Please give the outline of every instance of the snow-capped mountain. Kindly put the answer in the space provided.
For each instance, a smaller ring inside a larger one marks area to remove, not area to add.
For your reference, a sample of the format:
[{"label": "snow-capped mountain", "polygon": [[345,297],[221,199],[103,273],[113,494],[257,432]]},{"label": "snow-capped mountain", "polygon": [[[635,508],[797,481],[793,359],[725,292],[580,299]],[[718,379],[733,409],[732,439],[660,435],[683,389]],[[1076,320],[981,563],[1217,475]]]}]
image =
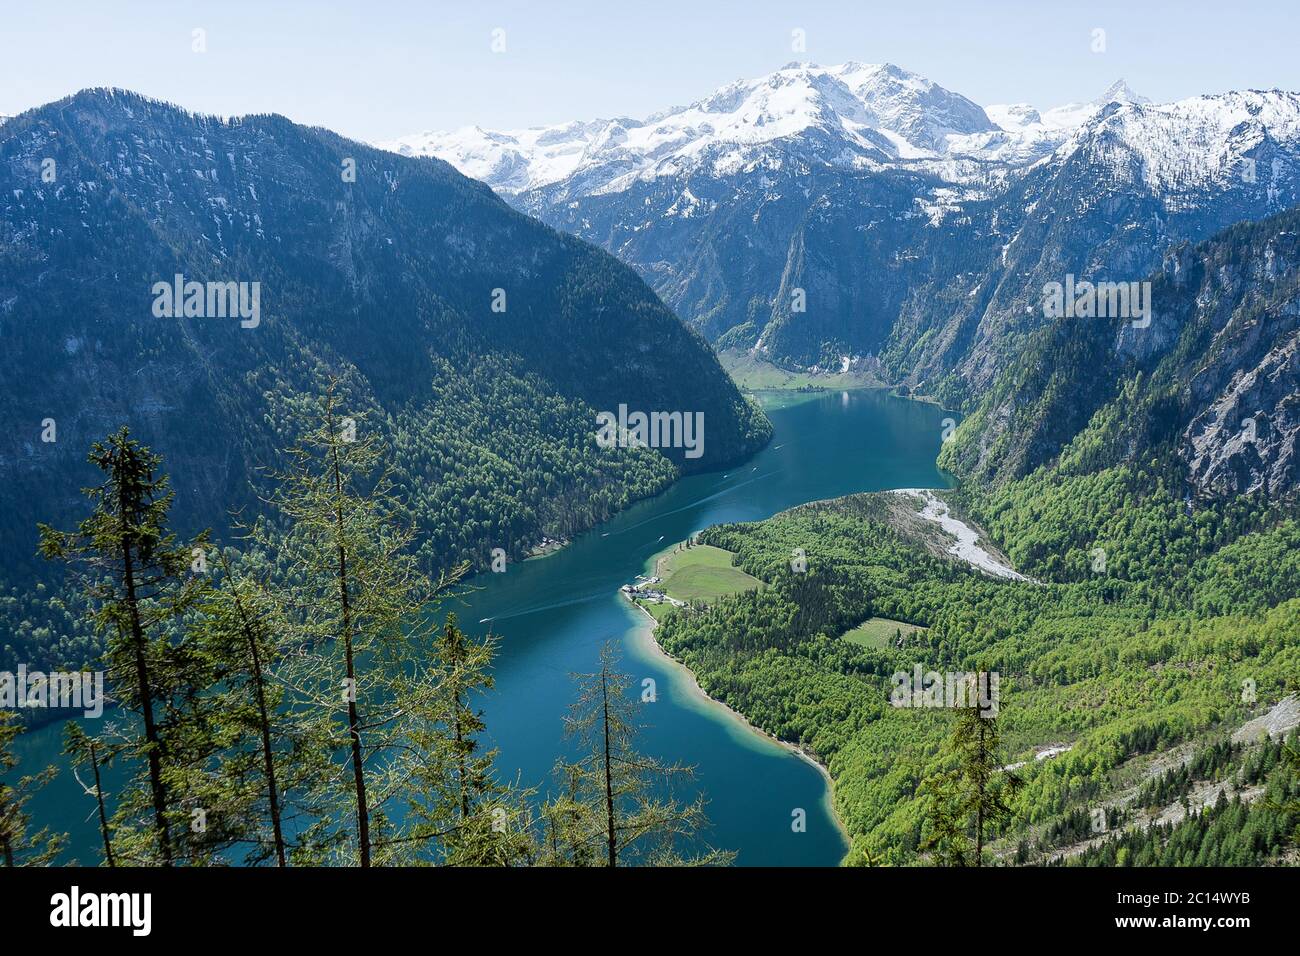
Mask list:
[{"label": "snow-capped mountain", "polygon": [[[1287,161],[1263,155],[1278,147],[1291,154],[1300,143],[1300,96],[1290,93],[1254,90],[1198,97],[1167,104],[1105,109],[1087,126],[1086,134],[1077,138],[1076,146],[1093,141],[1099,148],[1112,147],[1133,157],[1136,171],[1150,190],[1168,194],[1204,188],[1217,181],[1279,181],[1280,197],[1287,187],[1280,183]],[[1259,160],[1267,158],[1271,161],[1261,170]]]},{"label": "snow-capped mountain", "polygon": [[[891,64],[866,65],[852,62],[830,68],[795,62],[758,79],[735,82],[688,106],[666,110],[639,121],[625,117],[507,131],[469,127],[449,132],[425,132],[378,145],[404,155],[435,156],[508,196],[564,183],[564,197],[622,190],[634,181],[701,169],[720,176],[774,162],[778,153],[842,168],[871,169],[897,162],[972,159],[1023,165],[1041,158],[1063,145],[1074,131],[1109,104],[1147,104],[1121,79],[1095,100],[1040,112],[1027,104],[997,105],[985,108],[918,75]],[[960,181],[965,170],[939,163],[941,173]]]},{"label": "snow-capped mountain", "polygon": [[[513,132],[473,130],[417,136],[388,145],[401,152],[435,155],[493,186],[512,204],[556,227],[602,246],[637,269],[654,290],[721,350],[744,350],[783,365],[834,368],[858,359],[880,368],[883,376],[969,410],[1014,366],[1043,325],[1042,288],[1066,275],[1133,282],[1158,271],[1165,255],[1184,242],[1199,242],[1242,220],[1260,220],[1300,203],[1300,95],[1275,90],[1231,92],[1154,105],[1120,80],[1093,100],[1043,110],[1025,103],[984,107],[895,66],[849,64],[826,68],[796,63],[756,80],[733,83],[695,103],[641,120],[623,118]],[[1158,316],[1143,346],[1162,341]]]},{"label": "snow-capped mountain", "polygon": [[1111,104],[1146,104],[1151,100],[1134,92],[1121,78],[1098,97],[1085,103],[1071,103],[1041,111],[1026,103],[992,105],[985,107],[985,112],[999,129],[994,135],[974,136],[951,144],[952,151],[971,156],[1017,165],[1033,162],[1053,152],[1067,142],[1074,132]]},{"label": "snow-capped mountain", "polygon": [[955,373],[954,386],[982,388],[991,385],[1002,367],[1006,342],[1042,326],[1041,288],[1067,274],[1134,281],[1158,268],[1165,254],[1182,242],[1203,240],[1236,223],[1261,219],[1300,204],[1300,95],[1277,91],[1244,91],[1197,97],[1162,105],[1129,101],[1101,104],[1049,155],[1020,170],[978,199],[956,203],[938,230],[967,235],[967,260],[974,247],[1001,237],[994,259],[975,272],[968,300],[952,302],[945,317],[914,295],[891,332],[897,338],[926,334],[937,320],[949,330],[909,357],[909,372],[924,377]]},{"label": "snow-capped mountain", "polygon": [[768,76],[733,83],[688,106],[667,110],[641,120],[621,118],[512,131],[491,131],[473,127],[447,133],[428,132],[379,145],[406,155],[435,155],[503,193],[517,193],[572,180],[571,193],[587,194],[625,187],[629,181],[702,169],[725,176],[771,157],[768,146],[779,142],[828,164],[850,168],[870,168],[897,160],[941,156],[949,152],[949,143],[998,129],[977,104],[922,77],[892,65],[846,64],[828,68],[794,62]]}]

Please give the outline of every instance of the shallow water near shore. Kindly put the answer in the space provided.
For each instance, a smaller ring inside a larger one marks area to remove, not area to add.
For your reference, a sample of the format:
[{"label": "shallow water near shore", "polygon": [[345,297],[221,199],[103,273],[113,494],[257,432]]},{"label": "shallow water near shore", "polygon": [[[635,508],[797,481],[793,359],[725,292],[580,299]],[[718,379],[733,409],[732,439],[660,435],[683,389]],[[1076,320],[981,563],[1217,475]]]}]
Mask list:
[{"label": "shallow water near shore", "polygon": [[[573,673],[594,670],[602,644],[614,640],[623,651],[623,669],[634,676],[638,694],[643,678],[654,678],[659,700],[646,706],[639,748],[667,762],[695,766],[695,779],[677,794],[688,799],[696,786],[705,794],[711,827],[703,836],[711,845],[736,851],[738,865],[836,865],[848,847],[831,811],[826,777],[808,761],[752,729],[730,712],[700,695],[689,673],[654,650],[646,617],[618,594],[618,588],[644,571],[655,553],[712,524],[763,519],[804,502],[890,488],[947,487],[952,483],[936,467],[944,413],[937,407],[866,390],[817,394],[766,393],[760,396],[776,430],[771,443],[754,457],[725,471],[688,477],[655,498],[640,503],[546,557],[508,566],[506,573],[481,575],[470,582],[478,590],[447,606],[470,632],[497,634],[501,645],[495,668],[496,687],[482,702],[501,778],[545,786],[556,758],[566,751],[562,719],[574,696]],[[98,859],[93,806],[66,769],[31,806],[37,827],[47,825],[70,833],[69,855],[89,863]],[[26,772],[60,759],[62,725],[53,725],[20,737],[18,749]],[[797,809],[806,812],[806,832],[794,832],[791,821]]]}]

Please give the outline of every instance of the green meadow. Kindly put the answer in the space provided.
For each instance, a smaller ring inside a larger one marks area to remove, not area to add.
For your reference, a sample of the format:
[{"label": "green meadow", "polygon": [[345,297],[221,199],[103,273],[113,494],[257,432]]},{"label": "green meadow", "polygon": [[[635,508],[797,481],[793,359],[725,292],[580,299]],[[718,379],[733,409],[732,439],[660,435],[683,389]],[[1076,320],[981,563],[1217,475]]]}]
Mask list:
[{"label": "green meadow", "polygon": [[655,572],[662,580],[662,588],[667,595],[682,601],[711,604],[723,597],[763,587],[763,582],[732,565],[733,556],[731,552],[709,545],[697,545],[693,547],[667,551],[656,557]]},{"label": "green meadow", "polygon": [[905,638],[914,632],[927,630],[923,627],[882,617],[874,617],[842,635],[842,640],[861,647],[871,649],[882,649],[888,647],[900,631]]}]

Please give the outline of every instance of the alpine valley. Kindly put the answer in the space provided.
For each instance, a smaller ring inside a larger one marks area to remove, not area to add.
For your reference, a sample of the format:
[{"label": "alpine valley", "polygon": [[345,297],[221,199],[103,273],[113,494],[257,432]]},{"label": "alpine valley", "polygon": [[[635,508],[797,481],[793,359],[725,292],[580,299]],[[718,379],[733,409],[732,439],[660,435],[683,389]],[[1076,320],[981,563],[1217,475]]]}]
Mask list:
[{"label": "alpine valley", "polygon": [[[1300,722],[1300,525],[1297,520],[1300,364],[1300,94],[1248,89],[1153,104],[1119,81],[1093,101],[1040,110],[1024,103],[984,107],[894,65],[792,65],[643,119],[619,118],[521,130],[424,133],[384,144],[400,154],[438,156],[491,186],[513,206],[616,254],[715,346],[738,381],[819,388],[875,383],[964,414],[945,434],[939,463],[962,481],[958,491],[865,494],[808,504],[761,522],[720,525],[699,536],[757,584],[694,609],[665,612],[657,640],[693,671],[706,691],[827,765],[857,863],[973,862],[1204,865],[1294,862],[1299,768],[1282,744]],[[891,675],[999,672],[1001,765],[978,760],[987,738],[942,714],[891,706]],[[1149,315],[1045,309],[1048,289],[1123,282],[1148,294]]]},{"label": "alpine valley", "polygon": [[[768,76],[727,85],[696,103],[638,120],[622,118],[506,132],[467,130],[414,135],[384,145],[404,154],[437,156],[490,185],[512,204],[565,231],[601,245],[637,269],[662,298],[717,346],[733,369],[771,363],[788,370],[828,374],[859,372],[864,381],[899,386],[968,413],[991,401],[978,421],[993,423],[997,438],[1027,445],[978,460],[982,470],[1030,468],[1070,435],[1107,393],[1110,384],[1012,440],[1003,426],[1017,401],[1002,380],[1042,345],[1044,284],[1073,277],[1094,282],[1142,280],[1159,271],[1173,275],[1190,254],[1184,249],[1244,220],[1261,220],[1300,202],[1300,94],[1275,90],[1229,92],[1155,106],[1119,81],[1092,102],[1039,111],[1024,103],[983,107],[897,66],[850,63],[828,68],[794,62]],[[1177,303],[1155,299],[1155,331],[1148,335],[1107,328],[1097,347],[1122,359],[1140,350],[1148,362],[1172,343],[1183,323]],[[1255,353],[1235,355],[1233,368],[1201,375],[1183,424],[1232,405],[1233,376],[1251,373],[1276,342],[1266,336]],[[1228,457],[1228,434],[1196,430],[1197,457]],[[1258,468],[1239,476],[1243,490],[1262,479]],[[1270,436],[1260,448],[1266,458],[1278,453]],[[1275,386],[1296,397],[1294,377]],[[1042,448],[1044,427],[1057,432]]]},{"label": "alpine valley", "polygon": [[[626,265],[509,208],[489,190],[438,161],[404,158],[270,115],[220,121],[122,91],[90,90],[8,120],[0,128],[0,370],[5,386],[0,399],[0,479],[11,502],[0,524],[7,627],[0,670],[23,659],[34,669],[93,657],[95,643],[76,614],[42,587],[52,569],[36,555],[35,522],[65,523],[78,512],[94,470],[84,461],[91,444],[122,425],[166,456],[180,529],[229,528],[233,512],[250,519],[284,462],[275,453],[294,432],[294,411],[335,377],[354,411],[385,436],[398,493],[421,531],[419,549],[433,568],[487,567],[493,547],[519,561],[540,543],[562,541],[665,487],[684,470],[720,467],[761,447],[771,430],[761,411],[739,394],[702,338],[682,325]],[[594,441],[599,411],[631,409],[701,413],[707,430],[700,457],[686,457],[683,449],[599,448]],[[258,282],[261,318],[156,317],[154,284],[185,280]]]},{"label": "alpine valley", "polygon": [[[263,796],[244,758],[263,746],[268,778],[282,760],[308,806],[303,861],[535,863],[616,865],[620,832],[663,837],[620,861],[832,863],[911,865],[1294,865],[1300,807],[1300,93],[1245,89],[1153,104],[1120,81],[1088,103],[981,105],[894,65],[792,65],[656,114],[509,131],[426,132],[370,147],[275,115],[213,118],[120,90],[87,90],[0,124],[0,457],[3,644],[0,665],[83,667],[106,647],[120,664],[129,631],[35,557],[38,521],[66,529],[86,514],[87,448],[124,424],[166,460],[179,535],[211,527],[218,542],[286,500],[247,559],[279,592],[226,569],[207,605],[184,605],[185,628],[140,645],[192,681],[167,696],[170,740],[207,745],[200,760],[165,752],[172,776],[145,773],[160,748],[138,737],[125,752],[134,781],[101,838],[168,862],[166,822],[188,820],[183,787],[207,787],[230,767],[264,844]],[[255,740],[229,635],[244,596],[294,635],[285,670],[306,666],[331,698],[353,678],[351,594],[373,601],[371,660],[397,660],[366,703],[400,739],[393,764],[366,761],[355,706],[321,719],[297,692],[280,697],[294,744]],[[340,480],[338,458],[371,453],[324,427],[336,483],[294,475],[285,457],[321,396],[337,394],[384,464],[384,511]],[[392,640],[423,632],[426,603],[405,600],[411,571],[485,570],[504,557],[512,567],[463,599],[480,626],[446,623],[426,648]],[[685,858],[678,844],[706,829],[701,805],[662,798],[681,753],[698,754],[722,846]],[[701,442],[598,442],[597,426],[630,423],[629,411],[681,413]],[[424,787],[368,835],[366,778],[385,780]],[[651,753],[612,761],[647,700],[660,723]],[[331,812],[317,811],[313,758],[351,751],[352,774],[328,774]],[[343,545],[359,542],[379,588],[348,577]],[[204,707],[228,698],[243,724],[222,738]],[[221,849],[185,835],[196,861],[211,862],[247,837],[243,823]],[[620,677],[600,644],[621,641],[643,671]],[[994,697],[985,710],[951,703],[968,679]],[[561,787],[535,815],[529,802],[552,765]],[[565,726],[595,748],[574,763],[558,742]],[[568,671],[593,668],[564,724]],[[485,814],[495,800],[519,826],[504,840]],[[222,666],[204,670],[183,654],[190,634]],[[65,556],[71,539],[43,530],[43,554]],[[808,815],[810,780],[834,811]],[[237,286],[239,311],[203,309]],[[1046,308],[1051,288],[1071,290],[1067,309]],[[50,727],[33,749],[56,761]]]}]

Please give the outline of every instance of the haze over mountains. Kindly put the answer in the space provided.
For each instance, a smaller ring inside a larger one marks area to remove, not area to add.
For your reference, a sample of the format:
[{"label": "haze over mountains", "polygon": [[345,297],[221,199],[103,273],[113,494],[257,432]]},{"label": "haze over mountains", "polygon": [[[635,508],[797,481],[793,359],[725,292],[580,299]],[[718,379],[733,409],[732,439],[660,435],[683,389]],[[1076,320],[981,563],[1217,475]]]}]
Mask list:
[{"label": "haze over mountains", "polygon": [[[1054,322],[1043,314],[1044,285],[1074,276],[1085,281],[1140,282],[1161,271],[1179,244],[1200,242],[1241,221],[1265,219],[1300,202],[1300,94],[1275,90],[1226,92],[1153,105],[1120,80],[1094,100],[1040,111],[1026,104],[982,107],[896,65],[831,67],[794,63],[756,80],[733,83],[694,103],[640,120],[622,118],[512,132],[425,133],[385,145],[400,152],[439,156],[492,186],[512,204],[563,230],[601,245],[638,270],[667,303],[718,347],[794,368],[822,370],[860,369],[972,413],[999,393],[1001,405],[978,418],[1004,425],[1021,399],[1003,378],[1020,374]],[[1177,340],[1187,305],[1156,299],[1150,335],[1109,336],[1094,360],[1122,367],[1131,351]],[[1075,433],[1057,419],[1058,435],[1034,449],[1021,445],[978,457],[982,473],[996,477],[1033,467]],[[1198,469],[1201,480],[1217,487],[1260,487],[1267,465]],[[1185,419],[1203,421],[1210,407],[1223,402],[1232,376],[1202,375]],[[1088,393],[1066,419],[1081,428],[1080,409],[1098,409],[1110,396],[1098,379],[1073,382]],[[1298,396],[1294,377],[1273,388],[1264,416]],[[1200,450],[1198,460],[1224,461],[1233,454],[1222,435]],[[999,429],[982,439],[1024,444],[1027,433]],[[1289,243],[1274,243],[1277,268],[1291,269]]]}]

